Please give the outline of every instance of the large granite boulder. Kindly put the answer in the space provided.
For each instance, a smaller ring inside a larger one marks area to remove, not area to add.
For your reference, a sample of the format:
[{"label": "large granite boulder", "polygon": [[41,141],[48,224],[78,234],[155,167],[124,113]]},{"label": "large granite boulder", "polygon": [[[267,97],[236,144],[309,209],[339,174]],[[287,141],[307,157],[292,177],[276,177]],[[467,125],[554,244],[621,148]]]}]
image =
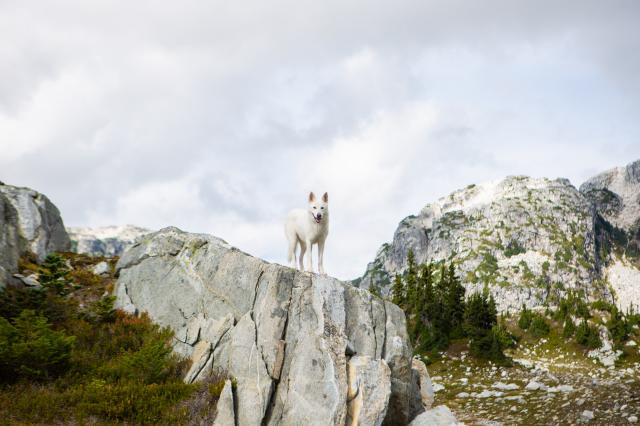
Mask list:
[{"label": "large granite boulder", "polygon": [[56,251],[67,251],[70,247],[70,241],[58,209],[46,196],[28,188],[23,188],[0,184],[0,288],[6,283],[11,273],[17,270],[18,259],[27,252],[31,252],[40,260],[44,260],[47,254]]},{"label": "large granite boulder", "polygon": [[406,425],[422,410],[421,397],[412,368],[412,351],[407,335],[404,313],[395,305],[374,297],[370,293],[330,277],[306,273],[260,260],[244,253],[213,236],[185,233],[173,227],[143,237],[123,255],[117,265],[119,277],[115,290],[117,306],[132,312],[147,312],[153,320],[175,331],[175,351],[192,358],[192,366],[185,380],[190,381],[203,379],[214,370],[222,370],[237,380],[237,387],[233,390],[236,425],[344,425],[348,419],[355,424],[368,425],[391,424]]}]

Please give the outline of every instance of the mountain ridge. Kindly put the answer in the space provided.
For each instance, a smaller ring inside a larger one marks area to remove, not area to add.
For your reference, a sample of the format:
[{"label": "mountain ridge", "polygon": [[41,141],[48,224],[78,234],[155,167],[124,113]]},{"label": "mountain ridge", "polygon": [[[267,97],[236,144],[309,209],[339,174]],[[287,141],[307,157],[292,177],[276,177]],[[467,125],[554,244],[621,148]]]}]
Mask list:
[{"label": "mountain ridge", "polygon": [[[393,275],[405,272],[407,252],[413,250],[417,262],[452,262],[457,266],[468,293],[489,288],[501,310],[517,310],[524,304],[531,307],[552,303],[568,291],[583,291],[590,297],[622,302],[615,294],[624,288],[625,294],[633,294],[633,304],[640,304],[640,294],[628,282],[637,269],[633,260],[629,263],[628,256],[637,244],[640,221],[640,202],[640,160],[625,167],[612,169],[589,179],[578,189],[566,178],[533,178],[525,176],[509,176],[501,180],[469,185],[426,205],[418,214],[408,216],[400,222],[391,242],[383,244],[363,275],[352,282],[366,289],[373,285],[388,293]],[[620,240],[630,248],[624,253],[620,253]],[[610,286],[609,275],[615,276],[616,285]],[[616,272],[611,274],[612,264]]]}]

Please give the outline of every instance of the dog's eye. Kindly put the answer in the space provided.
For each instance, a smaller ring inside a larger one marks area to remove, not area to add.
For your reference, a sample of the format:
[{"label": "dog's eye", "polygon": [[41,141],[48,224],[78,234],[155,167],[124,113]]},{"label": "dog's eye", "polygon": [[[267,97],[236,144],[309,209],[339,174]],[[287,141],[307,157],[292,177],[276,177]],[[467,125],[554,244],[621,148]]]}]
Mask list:
[{"label": "dog's eye", "polygon": [[324,207],[321,207],[321,209],[324,209]]},{"label": "dog's eye", "polygon": [[313,208],[314,209],[316,209],[315,205]]}]

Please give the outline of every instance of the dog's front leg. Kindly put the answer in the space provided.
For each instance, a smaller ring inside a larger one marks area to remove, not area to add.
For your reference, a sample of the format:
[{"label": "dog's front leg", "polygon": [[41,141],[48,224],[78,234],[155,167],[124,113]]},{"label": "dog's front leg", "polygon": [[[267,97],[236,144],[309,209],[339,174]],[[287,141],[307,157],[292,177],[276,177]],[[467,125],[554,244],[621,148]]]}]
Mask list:
[{"label": "dog's front leg", "polygon": [[318,270],[321,275],[325,275],[325,272],[323,266],[323,261],[324,243],[326,242],[322,239],[318,241]]},{"label": "dog's front leg", "polygon": [[313,272],[312,263],[312,244],[310,240],[306,240],[306,244],[308,251],[306,259],[306,266],[305,270],[308,272]]}]

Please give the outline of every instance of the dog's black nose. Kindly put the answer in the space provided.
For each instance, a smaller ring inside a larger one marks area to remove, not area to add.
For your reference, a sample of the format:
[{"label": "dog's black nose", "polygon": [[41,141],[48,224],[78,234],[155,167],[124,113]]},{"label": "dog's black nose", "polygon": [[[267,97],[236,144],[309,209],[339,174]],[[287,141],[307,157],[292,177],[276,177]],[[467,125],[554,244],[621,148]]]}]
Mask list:
[{"label": "dog's black nose", "polygon": [[322,214],[318,214],[317,217],[318,221],[319,220],[322,218]]}]

